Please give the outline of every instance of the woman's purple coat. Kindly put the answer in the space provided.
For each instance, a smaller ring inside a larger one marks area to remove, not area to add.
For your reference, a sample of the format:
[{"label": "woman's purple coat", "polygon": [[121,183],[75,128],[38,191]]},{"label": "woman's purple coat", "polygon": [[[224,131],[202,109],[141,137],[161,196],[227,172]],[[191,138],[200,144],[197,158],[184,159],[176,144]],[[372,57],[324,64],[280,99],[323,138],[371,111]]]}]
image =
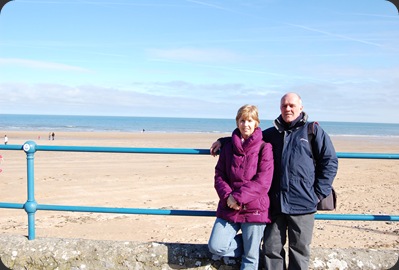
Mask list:
[{"label": "woman's purple coat", "polygon": [[[220,199],[217,210],[217,217],[222,218],[228,221],[238,223],[269,223],[269,201],[268,192],[271,185],[273,174],[273,156],[271,144],[263,142],[261,129],[258,127],[250,137],[241,143],[241,137],[239,129],[235,129],[232,134],[232,140],[225,144],[222,149],[215,170],[215,181],[214,185]],[[227,206],[227,198],[231,194],[241,207],[239,211],[232,209]],[[263,149],[259,153],[262,143],[264,145]]]}]

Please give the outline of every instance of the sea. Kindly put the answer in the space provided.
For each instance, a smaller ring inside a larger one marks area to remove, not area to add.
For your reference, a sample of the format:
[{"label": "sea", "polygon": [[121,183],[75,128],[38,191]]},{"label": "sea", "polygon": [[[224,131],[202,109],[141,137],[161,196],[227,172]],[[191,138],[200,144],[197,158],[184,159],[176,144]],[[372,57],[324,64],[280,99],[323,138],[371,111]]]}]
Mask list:
[{"label": "sea", "polygon": [[[60,131],[75,132],[140,132],[165,133],[230,133],[236,126],[235,119],[194,118],[154,117],[107,116],[88,116],[66,115],[36,115],[14,114],[0,114],[0,130],[21,131],[40,131],[55,132]],[[344,122],[322,121],[318,121],[319,125],[330,135],[351,136],[399,137],[399,124],[379,123]],[[272,120],[261,120],[261,128],[263,129],[272,126]]]}]

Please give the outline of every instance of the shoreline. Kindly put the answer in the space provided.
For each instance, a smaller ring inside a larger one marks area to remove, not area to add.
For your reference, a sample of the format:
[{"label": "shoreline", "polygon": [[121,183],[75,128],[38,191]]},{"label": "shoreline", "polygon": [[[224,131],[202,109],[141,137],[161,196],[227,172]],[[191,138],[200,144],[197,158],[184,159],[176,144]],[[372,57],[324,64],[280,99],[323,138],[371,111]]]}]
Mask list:
[{"label": "shoreline", "polygon": [[[215,140],[221,137],[231,136],[231,132],[169,132],[131,132],[125,131],[121,132],[109,131],[59,131],[55,133],[55,138],[54,142],[63,143],[67,142],[70,140],[89,140],[94,139],[109,140],[118,139],[125,140],[130,138],[132,139],[145,137],[149,139],[157,139],[161,136],[166,138],[173,137],[183,139],[194,136],[209,138]],[[383,136],[371,135],[330,135],[331,139],[334,143],[344,143],[347,147],[346,143],[353,142],[359,143],[359,149],[366,143],[378,146],[379,143],[386,144],[394,144],[399,143],[399,136],[389,136],[381,135]],[[49,133],[27,130],[21,130],[17,131],[11,130],[2,130],[3,134],[8,136],[9,140],[8,144],[17,144],[23,141],[23,143],[29,140],[40,142],[53,141],[49,139]],[[213,141],[209,141],[209,146],[210,146]],[[341,148],[338,144],[337,148]],[[397,152],[399,152],[399,148],[397,148]],[[373,147],[377,150],[377,147]]]}]

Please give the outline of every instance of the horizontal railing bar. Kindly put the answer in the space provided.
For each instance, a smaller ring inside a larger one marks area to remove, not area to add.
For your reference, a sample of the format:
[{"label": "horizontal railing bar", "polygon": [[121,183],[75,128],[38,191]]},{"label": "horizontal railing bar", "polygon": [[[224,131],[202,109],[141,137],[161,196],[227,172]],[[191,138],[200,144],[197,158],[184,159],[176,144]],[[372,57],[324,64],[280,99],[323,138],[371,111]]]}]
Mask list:
[{"label": "horizontal railing bar", "polygon": [[[216,216],[216,211],[194,210],[179,210],[157,209],[133,208],[122,208],[100,207],[76,206],[48,205],[41,204],[37,206],[37,210],[50,210],[63,211],[86,212],[107,213],[130,214],[137,214],[160,215],[192,216],[205,216],[212,217]],[[399,221],[399,216],[381,215],[374,215],[352,214],[315,214],[315,218],[321,220],[351,220],[374,221]]]},{"label": "horizontal railing bar", "polygon": [[37,151],[57,151],[80,152],[101,152],[124,153],[138,153],[169,154],[210,154],[209,149],[200,149],[178,148],[146,148],[124,147],[107,147],[85,146],[43,146],[37,145],[36,148]]},{"label": "horizontal railing bar", "polygon": [[362,221],[399,221],[399,216],[397,215],[377,215],[357,214],[316,214],[315,217],[316,219],[325,220],[343,220]]},{"label": "horizontal railing bar", "polygon": [[[165,154],[196,154],[209,155],[210,153],[209,149],[202,149],[180,148],[147,148],[125,147],[110,147],[88,146],[63,146],[41,145],[35,145],[36,151],[56,151],[79,152],[87,152],[130,153]],[[337,152],[337,157],[340,158],[367,159],[399,159],[399,154],[395,153],[373,153]],[[0,145],[0,150],[23,150],[23,145]]]},{"label": "horizontal railing bar", "polygon": [[19,209],[24,209],[24,204],[18,203],[14,203],[0,202],[0,208],[4,208]]},{"label": "horizontal railing bar", "polygon": [[[209,149],[202,149],[180,148],[147,148],[125,147],[111,147],[89,146],[63,146],[41,145],[35,145],[35,151],[55,151],[78,152],[88,152],[121,153],[143,153],[150,154],[148,153],[157,154],[203,154],[209,155],[210,153]],[[1,146],[0,144],[0,150],[23,150],[23,145],[13,145]]]},{"label": "horizontal railing bar", "polygon": [[106,207],[84,206],[75,206],[59,205],[37,204],[37,210],[58,211],[86,212],[101,213],[129,214],[136,214],[159,215],[165,215],[188,216],[216,216],[216,211],[194,210],[179,210],[157,209],[133,208],[120,208]]},{"label": "horizontal railing bar", "polygon": [[0,145],[0,150],[23,150],[23,145],[15,145],[10,144],[6,145]]},{"label": "horizontal railing bar", "polygon": [[345,158],[364,159],[399,159],[399,154],[391,153],[365,153],[341,152],[337,152],[337,157],[340,158]]},{"label": "horizontal railing bar", "polygon": [[[126,214],[160,215],[187,216],[200,216],[213,217],[216,215],[216,211],[197,210],[181,210],[159,209],[135,208],[123,208],[107,207],[85,206],[58,205],[38,204],[36,208],[37,210],[52,211],[61,211],[80,212],[103,213]],[[399,216],[395,215],[377,215],[355,214],[325,214],[315,213],[315,219],[320,220],[335,220],[358,221],[399,221]],[[6,208],[23,209],[25,204],[11,203],[4,203],[0,202],[0,208]]]}]

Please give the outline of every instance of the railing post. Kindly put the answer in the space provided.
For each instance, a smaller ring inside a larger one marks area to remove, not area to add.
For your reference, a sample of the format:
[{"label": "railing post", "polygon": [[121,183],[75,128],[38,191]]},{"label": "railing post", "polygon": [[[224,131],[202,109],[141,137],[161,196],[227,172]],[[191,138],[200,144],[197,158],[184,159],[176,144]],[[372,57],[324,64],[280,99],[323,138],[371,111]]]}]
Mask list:
[{"label": "railing post", "polygon": [[35,240],[35,213],[37,209],[37,203],[34,196],[34,154],[36,151],[36,143],[32,141],[28,141],[23,145],[23,149],[27,156],[27,200],[25,204],[24,203],[24,208],[28,215],[28,240]]}]

